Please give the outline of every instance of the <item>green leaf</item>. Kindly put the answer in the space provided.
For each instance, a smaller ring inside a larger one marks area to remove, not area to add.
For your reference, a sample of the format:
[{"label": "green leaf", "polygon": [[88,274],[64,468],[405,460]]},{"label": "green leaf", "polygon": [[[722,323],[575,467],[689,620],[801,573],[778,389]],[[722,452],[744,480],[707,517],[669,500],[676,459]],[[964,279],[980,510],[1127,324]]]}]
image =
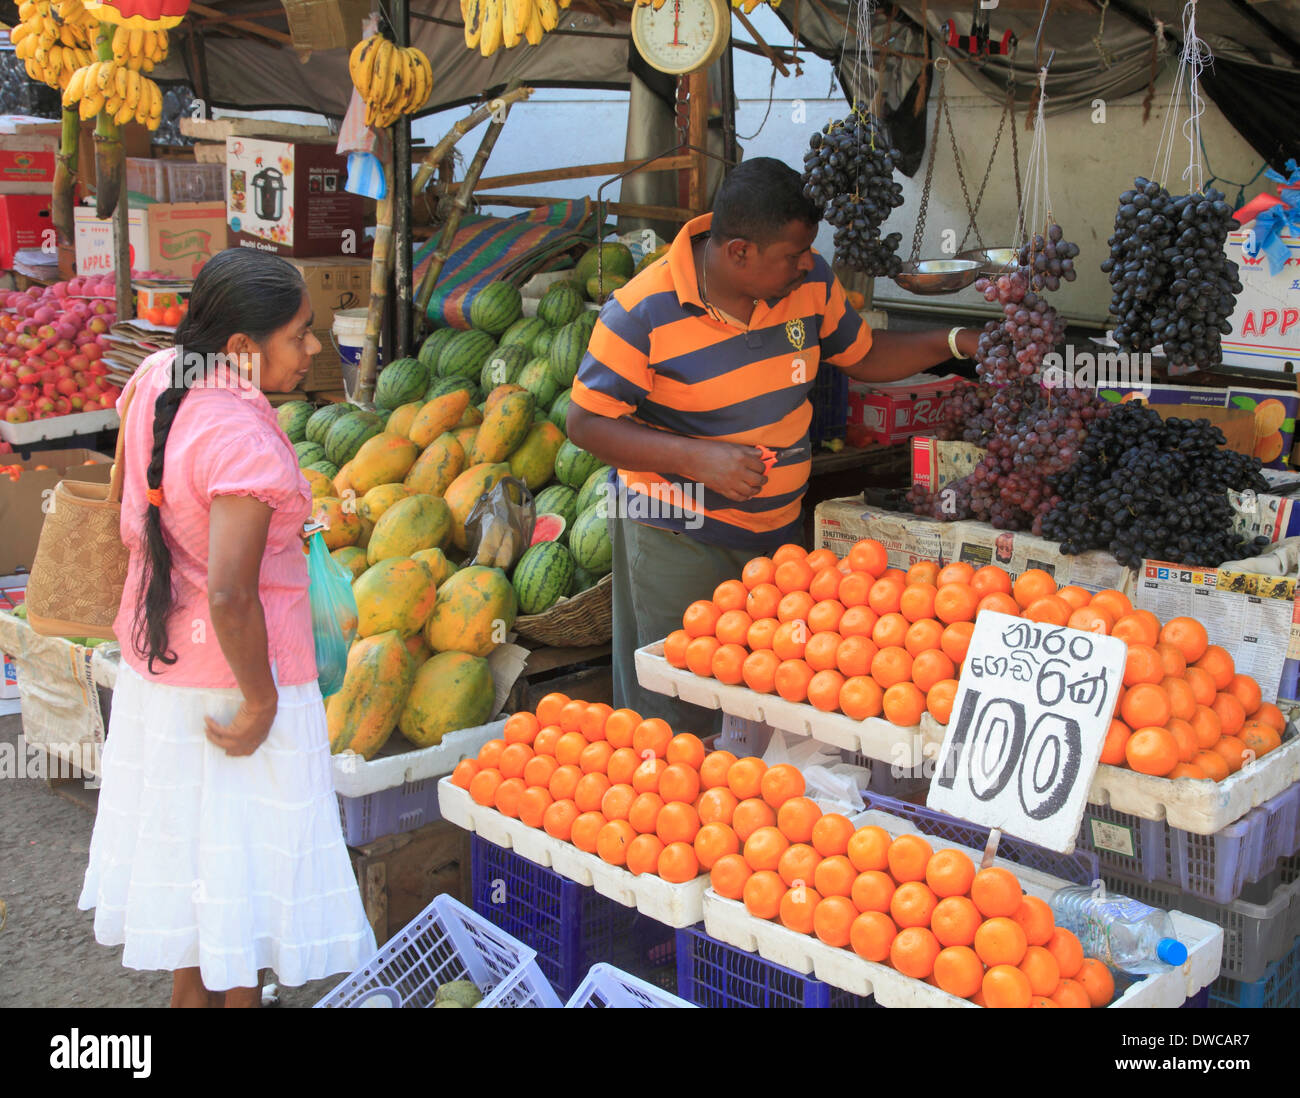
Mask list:
[{"label": "green leaf", "polygon": [[1257,403],[1254,398],[1243,396],[1235,396],[1230,399],[1232,404],[1240,408],[1248,410],[1254,410]]},{"label": "green leaf", "polygon": [[1098,394],[1102,399],[1112,403],[1120,403],[1122,399],[1121,394],[1114,390],[1101,390]]},{"label": "green leaf", "polygon": [[1294,418],[1288,418],[1283,420],[1280,430],[1283,434],[1290,433],[1294,433],[1296,428],[1296,422]]}]

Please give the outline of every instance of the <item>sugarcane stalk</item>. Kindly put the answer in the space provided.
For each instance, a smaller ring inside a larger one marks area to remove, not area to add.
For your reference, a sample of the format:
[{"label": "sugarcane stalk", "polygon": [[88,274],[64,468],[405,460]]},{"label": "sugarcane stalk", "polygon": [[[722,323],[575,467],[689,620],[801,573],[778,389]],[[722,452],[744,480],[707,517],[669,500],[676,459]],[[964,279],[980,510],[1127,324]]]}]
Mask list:
[{"label": "sugarcane stalk", "polygon": [[[111,216],[123,191],[124,175],[124,151],[119,127],[105,109],[97,115],[94,137],[96,174],[96,218],[106,219]],[[96,38],[97,55],[100,61],[113,63],[112,39],[115,28],[111,23],[101,21]]]},{"label": "sugarcane stalk", "polygon": [[361,361],[358,367],[358,384],[356,399],[362,403],[372,400],[378,373],[378,352],[379,334],[388,292],[388,275],[392,259],[392,235],[394,182],[391,149],[382,161],[385,180],[385,197],[377,202],[376,223],[370,282],[370,294]]},{"label": "sugarcane stalk", "polygon": [[58,238],[66,244],[74,240],[74,193],[78,178],[78,160],[80,125],[78,107],[74,104],[71,108],[63,107],[60,149],[56,156],[55,172],[52,189],[51,219]]}]

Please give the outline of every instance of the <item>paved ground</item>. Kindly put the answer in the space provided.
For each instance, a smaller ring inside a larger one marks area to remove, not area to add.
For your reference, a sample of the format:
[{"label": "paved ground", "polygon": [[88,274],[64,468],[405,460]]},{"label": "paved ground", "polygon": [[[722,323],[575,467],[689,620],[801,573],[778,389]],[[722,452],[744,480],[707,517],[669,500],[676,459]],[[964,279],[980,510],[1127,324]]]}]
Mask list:
[{"label": "paved ground", "polygon": [[[170,997],[171,974],[132,971],[121,966],[120,949],[98,946],[93,936],[93,912],[77,910],[76,902],[80,892],[94,819],[93,810],[51,792],[43,780],[30,778],[0,779],[0,897],[8,906],[7,926],[0,934],[0,1007],[137,1006],[166,1006]],[[309,1007],[339,981],[335,978],[279,991],[282,1006]],[[19,716],[0,717],[0,745],[9,744],[21,751],[21,724]]]}]

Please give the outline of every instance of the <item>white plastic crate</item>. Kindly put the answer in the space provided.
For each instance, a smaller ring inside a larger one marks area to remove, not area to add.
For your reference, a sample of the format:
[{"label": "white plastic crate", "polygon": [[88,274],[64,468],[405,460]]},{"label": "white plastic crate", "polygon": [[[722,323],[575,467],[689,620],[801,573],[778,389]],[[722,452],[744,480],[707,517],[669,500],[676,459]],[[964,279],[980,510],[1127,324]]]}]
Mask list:
[{"label": "white plastic crate", "polygon": [[594,965],[566,1004],[567,1008],[695,1008],[693,1004],[604,962]]},{"label": "white plastic crate", "polygon": [[146,158],[127,157],[125,161],[126,190],[151,199],[156,202],[165,203],[169,201],[168,181],[164,161]]},{"label": "white plastic crate", "polygon": [[163,164],[169,198],[172,203],[185,203],[225,201],[225,164],[197,163],[179,160],[159,161]]}]

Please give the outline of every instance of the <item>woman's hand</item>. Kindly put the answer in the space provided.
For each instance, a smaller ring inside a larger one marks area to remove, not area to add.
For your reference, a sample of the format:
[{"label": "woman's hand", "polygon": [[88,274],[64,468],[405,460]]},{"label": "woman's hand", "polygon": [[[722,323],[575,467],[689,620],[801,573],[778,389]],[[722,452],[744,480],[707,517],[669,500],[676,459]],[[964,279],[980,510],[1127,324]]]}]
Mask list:
[{"label": "woman's hand", "polygon": [[273,702],[268,705],[254,705],[245,700],[241,704],[232,721],[223,726],[210,717],[205,718],[207,738],[231,757],[250,756],[266,740],[277,712],[277,705]]}]

